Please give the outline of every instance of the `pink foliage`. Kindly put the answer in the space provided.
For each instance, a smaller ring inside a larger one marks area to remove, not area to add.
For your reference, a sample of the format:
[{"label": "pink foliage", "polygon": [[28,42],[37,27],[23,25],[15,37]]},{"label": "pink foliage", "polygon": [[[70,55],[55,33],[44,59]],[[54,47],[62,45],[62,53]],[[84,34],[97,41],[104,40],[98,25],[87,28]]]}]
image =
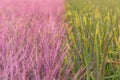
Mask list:
[{"label": "pink foliage", "polygon": [[66,44],[63,47],[62,45],[65,38],[64,34],[65,34],[64,26],[61,16],[62,18],[63,10],[63,0],[0,0],[0,80],[60,80],[60,72],[61,66],[67,51]]}]

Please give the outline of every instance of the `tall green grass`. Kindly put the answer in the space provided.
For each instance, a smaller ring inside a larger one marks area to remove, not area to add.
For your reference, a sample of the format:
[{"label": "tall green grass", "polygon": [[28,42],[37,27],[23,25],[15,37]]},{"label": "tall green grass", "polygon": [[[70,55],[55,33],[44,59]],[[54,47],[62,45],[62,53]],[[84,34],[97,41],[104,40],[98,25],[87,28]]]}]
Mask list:
[{"label": "tall green grass", "polygon": [[66,15],[66,20],[68,23],[68,25],[66,27],[68,40],[70,45],[70,49],[68,53],[69,55],[67,56],[71,57],[71,64],[73,64],[71,74],[72,72],[73,80],[120,80],[120,10],[119,5],[120,1],[118,0],[112,1],[114,0],[99,0],[101,1],[95,0],[68,0],[66,10],[67,8]]}]

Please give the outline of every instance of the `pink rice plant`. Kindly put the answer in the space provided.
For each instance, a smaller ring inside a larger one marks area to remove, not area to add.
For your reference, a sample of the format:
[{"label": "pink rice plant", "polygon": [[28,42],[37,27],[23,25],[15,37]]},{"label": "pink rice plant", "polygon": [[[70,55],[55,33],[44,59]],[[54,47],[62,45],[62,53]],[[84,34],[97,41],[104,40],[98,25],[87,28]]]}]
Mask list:
[{"label": "pink rice plant", "polygon": [[60,1],[54,0],[0,0],[0,80],[60,80],[61,78],[61,69],[63,61],[68,49],[66,46],[65,37],[65,33],[64,24],[61,17],[63,12],[63,0],[58,0]]}]

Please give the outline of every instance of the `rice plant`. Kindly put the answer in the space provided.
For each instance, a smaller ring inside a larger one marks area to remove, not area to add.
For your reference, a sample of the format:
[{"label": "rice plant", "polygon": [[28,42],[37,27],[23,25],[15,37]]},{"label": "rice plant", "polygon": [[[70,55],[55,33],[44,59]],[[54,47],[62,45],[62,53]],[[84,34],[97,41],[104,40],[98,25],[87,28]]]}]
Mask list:
[{"label": "rice plant", "polygon": [[65,16],[67,17],[66,20],[68,22],[68,26],[67,24],[66,29],[68,33],[68,39],[70,47],[69,53],[67,54],[72,55],[71,58],[73,65],[72,71],[74,78],[73,76],[73,80],[119,80],[120,78],[120,54],[120,11],[120,7],[119,5],[120,1],[118,0],[112,1],[114,0],[99,0],[101,1],[95,0],[67,0],[66,11],[67,9]]},{"label": "rice plant", "polygon": [[9,0],[0,0],[0,80],[120,80],[120,5],[119,7],[120,1],[118,0],[65,0]]},{"label": "rice plant", "polygon": [[63,66],[62,68],[64,58],[68,50],[65,35],[65,31],[64,24],[62,18],[63,11],[64,9],[63,4],[63,0],[58,1],[54,0],[48,1],[50,0],[0,0],[0,80],[57,80],[66,79],[67,77],[67,73],[65,77],[62,73],[68,72],[67,71],[63,71]]}]

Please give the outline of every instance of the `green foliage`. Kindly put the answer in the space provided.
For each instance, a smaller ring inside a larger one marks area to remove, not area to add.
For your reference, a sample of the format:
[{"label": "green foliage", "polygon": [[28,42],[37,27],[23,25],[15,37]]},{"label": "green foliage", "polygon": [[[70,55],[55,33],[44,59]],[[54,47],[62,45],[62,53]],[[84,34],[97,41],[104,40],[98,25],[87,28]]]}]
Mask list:
[{"label": "green foliage", "polygon": [[70,44],[70,47],[69,54],[72,55],[71,57],[73,65],[73,68],[74,80],[112,80],[120,80],[120,56],[120,10],[119,5],[120,1],[118,0],[99,0],[101,1],[95,0],[68,0],[66,15],[66,19],[68,23],[68,25],[66,28],[66,29],[68,33],[68,40]]}]

